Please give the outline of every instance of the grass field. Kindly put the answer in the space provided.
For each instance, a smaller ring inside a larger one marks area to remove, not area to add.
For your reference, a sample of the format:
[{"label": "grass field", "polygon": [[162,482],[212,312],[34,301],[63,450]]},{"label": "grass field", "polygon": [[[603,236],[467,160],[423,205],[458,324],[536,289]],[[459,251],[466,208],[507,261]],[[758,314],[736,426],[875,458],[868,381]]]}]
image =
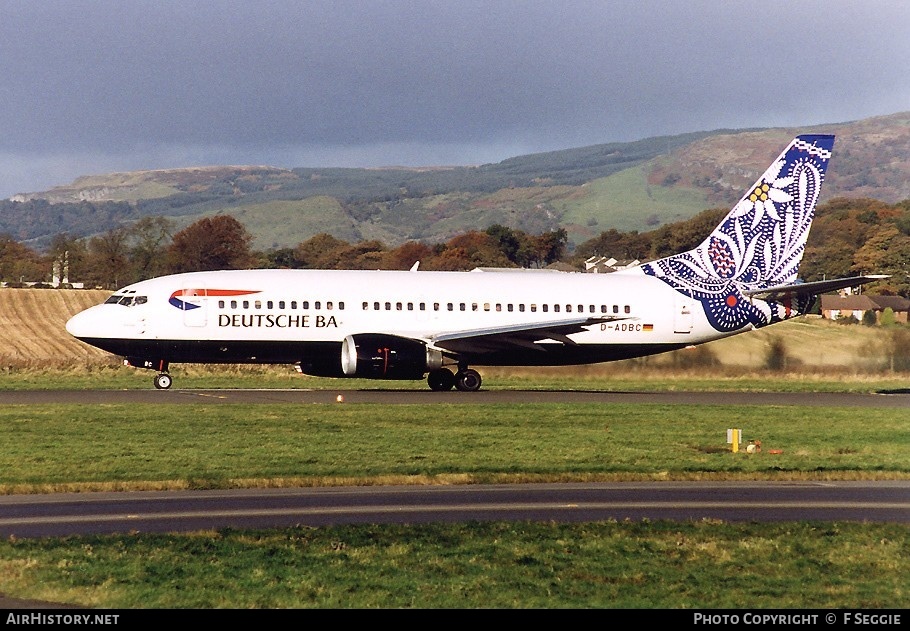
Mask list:
[{"label": "grass field", "polygon": [[[566,524],[512,522],[209,531],[178,535],[126,535],[0,541],[0,591],[5,595],[102,608],[507,608],[767,608],[898,609],[910,607],[910,528],[902,524],[799,523],[645,522]],[[910,474],[910,410],[863,407],[862,411],[831,408],[625,405],[401,406],[379,410],[366,405],[246,406],[198,404],[163,406],[13,405],[0,409],[0,493],[24,492],[245,487],[288,484],[506,482],[555,480],[770,479],[784,480],[907,479]],[[907,376],[881,368],[881,330],[804,319],[718,342],[694,363],[683,355],[573,369],[484,370],[486,388],[868,391],[903,388]],[[128,369],[60,333],[68,314],[102,300],[108,293],[0,289],[6,370],[0,373],[0,388],[150,388],[151,372]],[[284,367],[204,367],[175,366],[176,387],[378,387],[376,382],[305,378]],[[725,442],[725,428],[736,426],[782,454],[732,454]],[[785,372],[762,369],[768,334],[782,335],[791,360]],[[423,382],[404,382],[395,386],[425,389]]]}]

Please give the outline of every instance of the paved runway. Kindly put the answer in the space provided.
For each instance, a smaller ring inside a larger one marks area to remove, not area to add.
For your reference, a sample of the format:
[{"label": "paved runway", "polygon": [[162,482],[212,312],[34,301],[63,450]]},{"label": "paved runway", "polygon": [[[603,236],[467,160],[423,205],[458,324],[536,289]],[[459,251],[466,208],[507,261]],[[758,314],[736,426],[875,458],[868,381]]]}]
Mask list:
[{"label": "paved runway", "polygon": [[566,522],[657,519],[686,520],[712,519],[765,522],[802,520],[910,523],[910,481],[850,482],[667,482],[432,485],[250,489],[199,491],[74,493],[0,496],[0,536],[20,538],[132,532],[180,532],[224,528],[265,528],[372,523],[464,522],[474,520],[520,520]]},{"label": "paved runway", "polygon": [[434,404],[586,403],[599,404],[622,403],[648,403],[694,405],[830,406],[841,407],[875,407],[910,408],[910,390],[871,394],[841,393],[695,392],[512,391],[434,392],[427,390],[393,390],[371,389],[356,390],[250,389],[186,389],[156,390],[151,388],[146,390],[92,390],[0,391],[0,404],[33,404],[44,403],[61,404],[138,403],[181,404],[192,402],[215,404],[335,403],[340,394],[345,403],[400,404]]}]

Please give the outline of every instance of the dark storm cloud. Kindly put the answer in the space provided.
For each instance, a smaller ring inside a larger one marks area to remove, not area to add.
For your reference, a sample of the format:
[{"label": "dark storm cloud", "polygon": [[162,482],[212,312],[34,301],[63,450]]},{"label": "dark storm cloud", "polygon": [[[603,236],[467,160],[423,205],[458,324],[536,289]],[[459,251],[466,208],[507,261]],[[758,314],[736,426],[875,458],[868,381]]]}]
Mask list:
[{"label": "dark storm cloud", "polygon": [[177,2],[7,2],[0,6],[0,121],[0,195],[36,190],[86,174],[118,170],[232,163],[302,166],[473,163],[496,161],[523,153],[723,127],[791,126],[843,121],[910,109],[910,4],[900,1],[807,0],[802,2],[605,0],[548,2],[529,0],[448,1],[308,0]]}]

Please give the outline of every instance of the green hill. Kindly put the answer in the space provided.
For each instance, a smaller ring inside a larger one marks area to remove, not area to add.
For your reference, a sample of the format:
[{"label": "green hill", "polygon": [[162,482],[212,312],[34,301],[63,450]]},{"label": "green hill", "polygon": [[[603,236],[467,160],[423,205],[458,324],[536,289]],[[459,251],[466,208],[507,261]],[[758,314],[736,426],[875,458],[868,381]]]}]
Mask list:
[{"label": "green hill", "polygon": [[719,130],[533,154],[481,166],[365,169],[345,168],[204,167],[86,176],[66,185],[0,202],[0,232],[40,249],[61,232],[78,237],[101,233],[146,216],[168,216],[178,230],[202,217],[221,213],[236,216],[254,236],[253,248],[260,250],[293,246],[322,231],[347,241],[377,239],[392,247],[413,239],[437,244],[465,231],[499,224],[534,234],[560,228],[566,229],[574,245],[609,229],[644,231],[691,217],[706,208],[730,207],[796,133],[837,133],[838,138],[822,201],[836,197],[866,197],[894,204],[910,197],[910,112],[857,121],[799,129]]}]

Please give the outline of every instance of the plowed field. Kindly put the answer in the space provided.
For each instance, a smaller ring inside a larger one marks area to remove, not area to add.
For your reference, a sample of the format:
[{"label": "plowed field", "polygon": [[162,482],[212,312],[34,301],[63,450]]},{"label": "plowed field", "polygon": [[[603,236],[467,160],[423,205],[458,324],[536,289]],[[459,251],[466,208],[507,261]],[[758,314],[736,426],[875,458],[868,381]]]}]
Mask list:
[{"label": "plowed field", "polygon": [[105,290],[73,290],[0,288],[0,370],[12,367],[52,367],[82,364],[104,365],[119,359],[70,337],[65,328],[66,322],[71,316],[84,309],[104,301],[112,293]]}]

